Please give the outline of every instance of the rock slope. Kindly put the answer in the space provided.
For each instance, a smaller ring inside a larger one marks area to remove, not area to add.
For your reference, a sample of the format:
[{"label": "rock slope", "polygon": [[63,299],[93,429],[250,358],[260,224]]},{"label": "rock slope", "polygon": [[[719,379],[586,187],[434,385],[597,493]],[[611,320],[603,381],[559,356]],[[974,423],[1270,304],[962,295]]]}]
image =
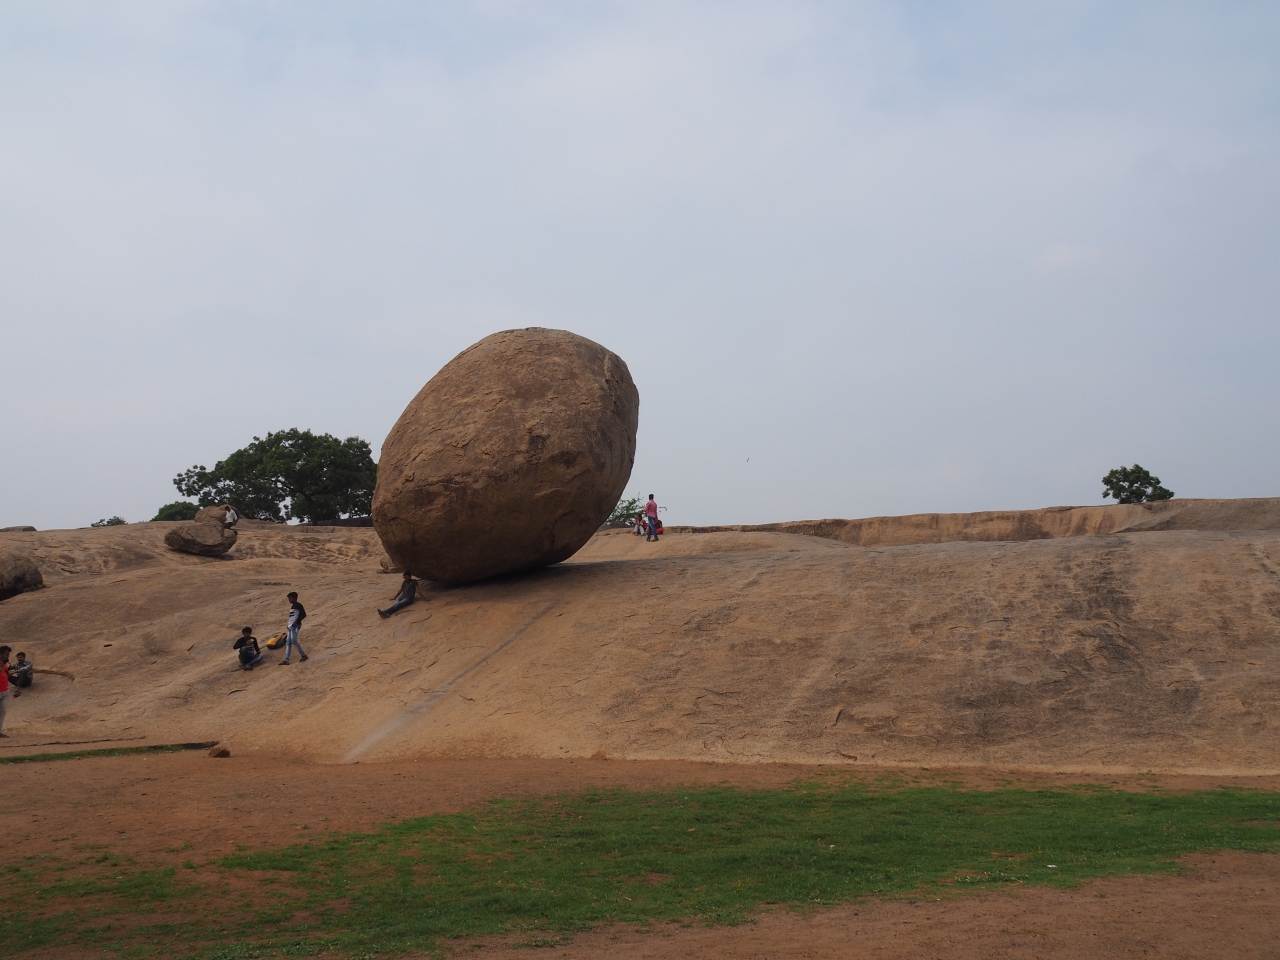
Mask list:
[{"label": "rock slope", "polygon": [[[151,741],[224,739],[235,752],[282,750],[329,761],[418,756],[572,756],[935,765],[981,764],[1062,769],[1275,773],[1280,755],[1280,531],[1273,529],[1182,529],[1027,540],[861,547],[827,538],[771,531],[670,534],[655,545],[622,530],[599,534],[570,562],[532,574],[457,587],[424,587],[422,601],[386,622],[374,612],[397,589],[372,530],[245,525],[229,559],[187,557],[164,548],[165,523],[87,530],[0,534],[0,546],[35,557],[49,586],[0,603],[0,632],[48,672],[9,711],[7,751],[56,740]],[[303,632],[309,663],[239,672],[230,644],[242,625],[252,624],[261,639],[283,626],[289,589],[297,589],[310,614]]]}]

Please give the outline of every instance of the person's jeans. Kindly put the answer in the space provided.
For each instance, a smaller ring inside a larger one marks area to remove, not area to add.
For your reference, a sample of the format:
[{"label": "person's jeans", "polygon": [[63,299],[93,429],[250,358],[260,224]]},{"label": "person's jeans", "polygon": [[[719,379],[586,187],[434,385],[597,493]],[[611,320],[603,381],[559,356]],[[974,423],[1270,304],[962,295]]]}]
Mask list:
[{"label": "person's jeans", "polygon": [[306,658],[307,654],[297,639],[300,628],[300,624],[288,628],[286,636],[285,651],[284,662],[290,661],[292,648],[296,647],[300,656]]},{"label": "person's jeans", "polygon": [[401,597],[394,602],[390,607],[383,611],[379,611],[388,617],[412,603],[413,599]]},{"label": "person's jeans", "polygon": [[646,517],[647,539],[651,537],[656,538],[657,534],[657,525],[656,518],[650,517]]},{"label": "person's jeans", "polygon": [[0,732],[3,731],[4,722],[7,711],[10,693],[7,689],[0,693]]},{"label": "person's jeans", "polygon": [[247,661],[242,663],[242,666],[248,670],[263,661],[263,654],[260,653],[255,655]]}]

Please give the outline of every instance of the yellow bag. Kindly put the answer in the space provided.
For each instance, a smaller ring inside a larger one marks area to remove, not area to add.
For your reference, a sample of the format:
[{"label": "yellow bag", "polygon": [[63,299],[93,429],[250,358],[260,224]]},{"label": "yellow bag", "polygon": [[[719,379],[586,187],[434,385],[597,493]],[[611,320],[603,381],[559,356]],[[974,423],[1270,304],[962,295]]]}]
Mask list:
[{"label": "yellow bag", "polygon": [[269,649],[275,649],[284,644],[286,637],[286,632],[280,632],[266,639],[265,646]]}]

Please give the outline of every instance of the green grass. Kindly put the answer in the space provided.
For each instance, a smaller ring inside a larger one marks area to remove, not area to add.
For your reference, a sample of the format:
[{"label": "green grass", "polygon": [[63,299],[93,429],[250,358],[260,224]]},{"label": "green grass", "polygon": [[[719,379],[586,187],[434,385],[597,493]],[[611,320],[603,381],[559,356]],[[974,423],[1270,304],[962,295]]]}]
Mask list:
[{"label": "green grass", "polygon": [[919,896],[1019,884],[1068,885],[1107,874],[1177,870],[1172,858],[1213,849],[1271,851],[1280,848],[1280,793],[1223,790],[1189,793],[1129,793],[1104,789],[967,791],[943,787],[807,786],[755,792],[724,788],[644,793],[617,791],[496,801],[476,810],[386,824],[368,832],[322,836],[284,848],[241,853],[179,870],[98,854],[74,863],[49,858],[0,871],[0,883],[23,908],[24,922],[0,920],[0,956],[41,945],[83,943],[134,955],[224,957],[379,956],[432,948],[445,938],[514,932],[528,945],[542,945],[602,923],[663,921],[737,923],[769,903],[804,908],[873,896]]},{"label": "green grass", "polygon": [[110,757],[134,754],[165,753],[191,750],[208,749],[216,745],[218,741],[107,748],[0,757],[0,765],[25,763],[58,761],[78,759],[86,757]]}]

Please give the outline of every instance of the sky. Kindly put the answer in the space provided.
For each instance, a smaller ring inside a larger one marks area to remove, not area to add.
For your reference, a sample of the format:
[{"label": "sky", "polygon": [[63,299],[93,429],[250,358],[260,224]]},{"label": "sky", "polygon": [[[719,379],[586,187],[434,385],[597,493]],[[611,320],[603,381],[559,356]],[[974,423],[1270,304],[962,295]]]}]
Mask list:
[{"label": "sky", "polygon": [[656,494],[668,524],[738,523],[1103,503],[1100,477],[1113,467],[1140,462],[1182,497],[1280,497],[1280,7],[1273,3],[1089,2],[505,2],[7,2],[0,7],[0,526],[77,527],[111,515],[143,521],[178,496],[171,479],[192,464],[210,465],[265,432],[294,427],[368,439],[375,452],[410,398],[455,354],[493,331],[532,325],[574,330],[623,356],[640,390],[640,429],[629,495]]}]

